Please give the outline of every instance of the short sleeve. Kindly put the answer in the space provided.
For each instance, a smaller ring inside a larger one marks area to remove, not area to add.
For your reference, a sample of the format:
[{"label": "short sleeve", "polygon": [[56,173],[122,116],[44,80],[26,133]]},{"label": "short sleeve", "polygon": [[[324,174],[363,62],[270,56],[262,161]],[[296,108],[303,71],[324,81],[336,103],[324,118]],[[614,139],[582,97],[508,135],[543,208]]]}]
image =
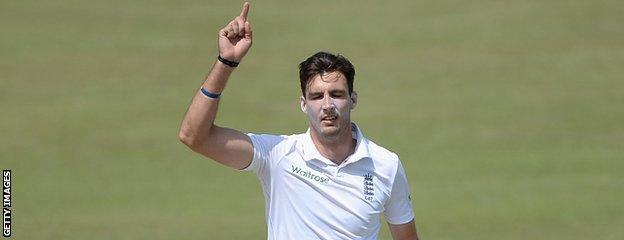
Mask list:
[{"label": "short sleeve", "polygon": [[251,171],[259,175],[264,174],[269,167],[271,160],[274,156],[277,151],[277,145],[286,139],[284,136],[271,135],[267,134],[258,134],[248,133],[247,135],[249,136],[252,142],[254,151],[253,158],[249,166],[240,170],[247,171]]},{"label": "short sleeve", "polygon": [[390,197],[388,201],[385,206],[385,210],[384,214],[387,221],[391,224],[395,225],[407,223],[415,218],[415,215],[411,203],[411,198],[410,191],[405,172],[402,165],[399,160],[397,171],[395,175]]}]

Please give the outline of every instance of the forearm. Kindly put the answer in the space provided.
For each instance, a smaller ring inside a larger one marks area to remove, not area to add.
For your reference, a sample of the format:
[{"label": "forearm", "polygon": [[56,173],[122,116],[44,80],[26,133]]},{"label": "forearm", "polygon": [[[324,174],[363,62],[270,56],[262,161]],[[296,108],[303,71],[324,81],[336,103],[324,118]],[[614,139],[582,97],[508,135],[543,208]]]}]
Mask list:
[{"label": "forearm", "polygon": [[[215,63],[212,68],[210,72],[206,76],[204,82],[202,86],[209,91],[215,93],[221,93],[224,89],[229,78],[231,74],[235,68],[228,66],[224,64],[219,61],[215,61]],[[204,97],[199,91],[197,96]]]},{"label": "forearm", "polygon": [[[219,99],[213,99],[205,96],[198,90],[193,98],[182,122],[180,132],[180,139],[186,144],[190,146],[194,146],[203,141],[210,136],[211,131],[214,127],[214,122],[218,109]],[[216,61],[211,70],[206,76],[205,80],[201,87],[213,93],[221,93],[224,89],[228,79],[234,69],[218,61]]]}]

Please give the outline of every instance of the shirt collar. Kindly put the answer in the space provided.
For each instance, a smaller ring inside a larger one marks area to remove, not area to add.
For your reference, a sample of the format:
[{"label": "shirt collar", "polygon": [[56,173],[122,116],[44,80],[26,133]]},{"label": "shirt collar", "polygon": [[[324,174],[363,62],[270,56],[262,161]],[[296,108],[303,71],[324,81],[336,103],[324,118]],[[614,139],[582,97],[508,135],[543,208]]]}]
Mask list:
[{"label": "shirt collar", "polygon": [[[354,153],[347,157],[341,164],[343,166],[360,160],[366,158],[370,158],[370,155],[368,147],[368,141],[363,135],[361,131],[358,126],[353,122],[351,127],[353,139],[356,139],[356,147]],[[305,161],[314,160],[314,159],[319,160],[327,164],[332,165],[336,165],[328,159],[322,156],[314,144],[311,137],[309,127],[305,134],[302,134],[301,143],[299,147],[303,157]]]}]

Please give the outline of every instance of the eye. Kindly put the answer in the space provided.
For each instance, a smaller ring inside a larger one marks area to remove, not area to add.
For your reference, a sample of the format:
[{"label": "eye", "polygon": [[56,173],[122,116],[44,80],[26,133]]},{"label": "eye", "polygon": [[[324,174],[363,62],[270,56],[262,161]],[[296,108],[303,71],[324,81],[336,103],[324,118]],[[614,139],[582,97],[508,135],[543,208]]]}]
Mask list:
[{"label": "eye", "polygon": [[309,95],[308,98],[313,100],[317,100],[322,99],[323,95],[321,94],[315,93],[313,93]]},{"label": "eye", "polygon": [[343,98],[347,95],[342,91],[334,91],[336,92],[332,92],[331,95],[334,98]]}]

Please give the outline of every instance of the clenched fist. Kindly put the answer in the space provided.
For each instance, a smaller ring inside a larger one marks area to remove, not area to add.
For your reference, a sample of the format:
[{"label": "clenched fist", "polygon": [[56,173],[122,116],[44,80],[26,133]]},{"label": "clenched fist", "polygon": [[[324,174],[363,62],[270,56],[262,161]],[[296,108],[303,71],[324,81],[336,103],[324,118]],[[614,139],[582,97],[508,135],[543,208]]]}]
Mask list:
[{"label": "clenched fist", "polygon": [[218,45],[219,47],[219,53],[221,57],[227,60],[238,62],[246,55],[252,44],[252,29],[247,17],[250,7],[250,3],[246,2],[243,5],[240,15],[235,17],[231,22],[219,31]]}]

